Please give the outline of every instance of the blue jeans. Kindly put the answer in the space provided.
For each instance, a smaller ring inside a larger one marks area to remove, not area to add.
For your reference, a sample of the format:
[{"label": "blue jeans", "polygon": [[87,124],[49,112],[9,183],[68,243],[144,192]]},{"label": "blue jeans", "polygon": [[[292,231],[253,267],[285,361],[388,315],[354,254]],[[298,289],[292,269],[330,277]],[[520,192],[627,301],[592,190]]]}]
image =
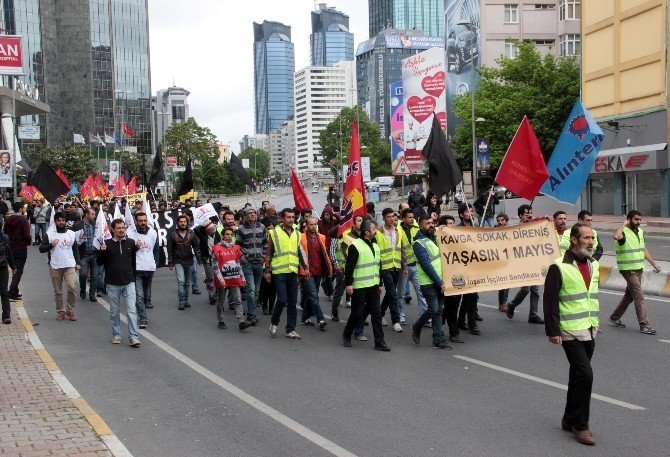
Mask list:
[{"label": "blue jeans", "polygon": [[106,292],[105,285],[105,270],[104,266],[98,266],[97,271],[97,276],[95,284],[98,292]]},{"label": "blue jeans", "polygon": [[387,309],[389,309],[393,325],[400,322],[400,308],[399,301],[401,300],[398,294],[397,290],[399,283],[399,278],[402,273],[400,269],[393,270],[389,269],[390,270],[381,270],[381,278],[383,282],[385,290],[384,298],[381,303],[381,313],[383,318]]},{"label": "blue jeans", "polygon": [[444,339],[442,332],[442,317],[444,302],[444,296],[440,293],[440,289],[434,285],[424,285],[420,287],[427,304],[427,310],[423,312],[411,329],[415,332],[420,332],[424,325],[432,318],[432,337],[434,343],[441,343]]},{"label": "blue jeans", "polygon": [[39,241],[43,240],[46,236],[46,223],[36,223],[35,234],[35,241]]},{"label": "blue jeans", "polygon": [[248,263],[242,265],[242,270],[246,281],[245,290],[247,309],[247,317],[249,318],[256,317],[256,309],[263,273],[263,263]]},{"label": "blue jeans", "polygon": [[192,267],[191,265],[175,264],[174,268],[176,275],[178,283],[178,300],[180,304],[188,302],[189,291],[191,284],[190,285]]},{"label": "blue jeans", "polygon": [[197,259],[194,254],[193,259],[193,263],[191,273],[191,282],[192,290],[194,291],[199,290],[198,285],[198,266]]},{"label": "blue jeans", "polygon": [[401,319],[405,319],[405,315],[404,303],[402,299],[404,297],[409,297],[410,294],[408,286],[408,282],[411,282],[417,297],[419,314],[423,314],[426,310],[427,306],[425,298],[422,296],[418,276],[418,271],[416,265],[407,266],[408,270],[408,275],[401,274],[399,278],[398,292],[399,298],[398,302],[399,304],[399,310]]},{"label": "blue jeans", "polygon": [[287,273],[283,274],[272,275],[274,282],[276,294],[276,299],[271,320],[272,325],[279,325],[281,316],[286,305],[287,311],[287,319],[286,332],[288,333],[295,330],[297,318],[297,309],[298,275],[294,273]]},{"label": "blue jeans", "polygon": [[94,253],[84,255],[81,259],[79,274],[80,292],[85,294],[86,288],[86,283],[90,271],[89,298],[94,298],[96,293],[98,278],[98,266],[96,260],[96,254]]},{"label": "blue jeans", "polygon": [[136,294],[136,307],[140,323],[146,323],[148,319],[146,312],[146,304],[151,302],[151,288],[154,271],[136,271],[136,278],[135,282]]},{"label": "blue jeans", "polygon": [[120,286],[108,284],[107,287],[108,295],[108,299],[110,306],[110,322],[114,336],[121,336],[120,307],[120,303],[122,296],[126,305],[126,309],[128,324],[128,330],[129,338],[138,338],[137,325],[136,300],[135,283],[132,282],[126,285]]},{"label": "blue jeans", "polygon": [[302,311],[301,322],[304,322],[312,316],[316,316],[318,322],[325,320],[324,316],[319,303],[318,291],[320,286],[322,277],[319,275],[313,275],[306,279],[303,280],[303,291],[305,294],[305,305]]}]

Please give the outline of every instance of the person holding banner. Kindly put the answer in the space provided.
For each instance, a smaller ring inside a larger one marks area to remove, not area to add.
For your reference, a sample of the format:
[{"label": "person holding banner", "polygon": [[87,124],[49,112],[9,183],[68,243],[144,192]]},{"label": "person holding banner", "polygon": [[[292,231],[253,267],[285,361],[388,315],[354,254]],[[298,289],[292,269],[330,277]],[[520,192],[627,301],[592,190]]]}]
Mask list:
[{"label": "person holding banner", "polygon": [[595,238],[591,227],[577,222],[569,232],[570,246],[567,252],[550,266],[545,279],[543,301],[546,334],[551,344],[561,344],[570,365],[566,405],[561,422],[562,429],[573,432],[580,443],[594,445],[596,441],[589,427],[590,400],[593,382],[593,373],[591,362],[595,347],[595,338],[598,332],[599,322],[599,303],[598,299],[599,277],[599,263],[591,258]]},{"label": "person holding banner", "polygon": [[427,309],[412,326],[412,340],[419,345],[421,331],[426,322],[432,319],[432,334],[433,340],[432,347],[438,349],[452,349],[452,347],[444,341],[441,318],[443,313],[445,284],[442,279],[442,265],[440,251],[436,243],[434,223],[430,216],[424,215],[419,220],[420,230],[414,242],[413,248],[418,264],[418,275],[422,294],[427,301]]},{"label": "person holding banner", "polygon": [[[473,335],[480,335],[481,332],[477,324],[478,316],[478,293],[468,293],[462,295],[460,307],[458,314],[458,328],[464,330]],[[472,212],[472,207],[467,203],[461,203],[458,208],[458,213],[460,220],[459,226],[468,227],[473,227]],[[465,323],[467,316],[467,326]]]},{"label": "person holding banner", "polygon": [[[500,312],[507,312],[507,302],[509,293],[509,289],[500,289],[498,292],[498,301],[499,303],[498,308]],[[495,227],[506,227],[509,221],[509,217],[504,213],[498,213],[496,216],[496,221],[497,223]]]}]

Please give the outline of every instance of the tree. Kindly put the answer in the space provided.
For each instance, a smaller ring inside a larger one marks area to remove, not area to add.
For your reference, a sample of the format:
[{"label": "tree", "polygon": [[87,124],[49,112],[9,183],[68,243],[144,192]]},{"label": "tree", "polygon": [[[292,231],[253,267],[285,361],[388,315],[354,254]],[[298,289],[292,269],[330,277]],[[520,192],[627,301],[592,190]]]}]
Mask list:
[{"label": "tree", "polygon": [[241,159],[249,159],[249,167],[247,171],[251,177],[253,179],[257,182],[261,181],[269,177],[270,161],[270,157],[267,151],[261,149],[249,147],[240,153],[238,157]]},{"label": "tree", "polygon": [[361,147],[361,156],[370,157],[370,165],[372,177],[392,174],[391,168],[390,143],[381,139],[379,127],[371,122],[361,107],[357,106],[352,108],[344,107],[340,113],[320,134],[319,141],[321,149],[322,161],[324,166],[332,168],[336,173],[338,181],[341,173],[340,162],[343,166],[348,164],[349,148],[351,133],[351,125],[357,118],[359,122],[359,140]]},{"label": "tree", "polygon": [[42,144],[36,144],[29,149],[24,150],[24,157],[32,168],[36,169],[39,165],[41,160],[45,160],[54,170],[60,168],[71,183],[81,184],[89,174],[97,170],[97,168],[89,146],[77,146],[67,142],[57,147],[48,147]]},{"label": "tree", "polygon": [[172,124],[165,133],[163,148],[163,154],[166,156],[177,156],[179,165],[185,165],[190,157],[193,161],[202,163],[217,159],[219,154],[216,136],[206,127],[202,127],[196,122],[194,118],[190,118],[184,122]]},{"label": "tree", "polygon": [[[518,55],[513,59],[502,57],[498,60],[499,68],[479,67],[480,77],[479,88],[475,94],[475,118],[484,118],[485,122],[476,123],[476,136],[489,138],[490,142],[492,168],[498,167],[524,115],[528,116],[538,139],[546,160],[551,154],[565,122],[575,102],[579,98],[580,70],[573,58],[557,58],[550,54],[542,57],[532,44],[518,41]],[[463,121],[456,129],[452,144],[452,148],[462,169],[472,170],[472,155],[471,102],[470,93],[455,97],[455,112],[457,117]]]}]

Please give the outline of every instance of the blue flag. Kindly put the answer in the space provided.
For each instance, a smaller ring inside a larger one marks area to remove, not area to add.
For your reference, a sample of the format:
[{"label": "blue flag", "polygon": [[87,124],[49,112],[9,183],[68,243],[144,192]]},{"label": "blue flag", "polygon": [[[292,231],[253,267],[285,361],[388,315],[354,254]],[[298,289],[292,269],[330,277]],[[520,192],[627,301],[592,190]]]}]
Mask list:
[{"label": "blue flag", "polygon": [[571,205],[576,203],[584,187],[597,156],[604,138],[604,133],[581,102],[581,100],[577,100],[560,136],[547,166],[550,176],[539,192]]}]

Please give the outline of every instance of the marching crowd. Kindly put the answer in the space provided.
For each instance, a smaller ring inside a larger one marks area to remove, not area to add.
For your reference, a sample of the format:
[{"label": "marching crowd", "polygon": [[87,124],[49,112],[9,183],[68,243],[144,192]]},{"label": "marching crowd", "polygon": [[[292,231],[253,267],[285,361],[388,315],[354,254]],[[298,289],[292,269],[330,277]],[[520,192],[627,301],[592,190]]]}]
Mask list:
[{"label": "marching crowd", "polygon": [[[451,349],[451,344],[462,342],[460,331],[481,335],[477,293],[444,297],[442,264],[435,230],[441,226],[473,226],[478,216],[494,227],[506,227],[510,217],[492,211],[498,201],[490,195],[477,199],[473,208],[463,201],[458,207],[458,218],[442,213],[436,196],[424,197],[413,188],[407,203],[377,213],[370,202],[365,216],[355,216],[351,229],[339,234],[340,219],[330,200],[318,219],[311,210],[277,209],[266,200],[258,210],[249,203],[236,212],[223,205],[218,215],[196,225],[191,209],[204,205],[201,201],[158,203],[114,201],[67,202],[50,206],[39,200],[28,206],[14,202],[12,215],[2,214],[5,231],[0,231],[0,291],[3,323],[11,323],[9,299],[20,299],[19,287],[30,244],[39,244],[39,252],[47,253],[57,312],[56,319],[76,321],[75,302],[78,282],[80,298],[94,302],[105,293],[109,304],[113,344],[121,343],[120,304],[125,303],[130,346],[140,347],[139,330],[149,326],[147,309],[152,309],[152,278],[159,264],[159,240],[151,213],[180,208],[174,229],[167,239],[167,266],[177,278],[177,309],[184,311],[191,307],[189,294],[201,295],[199,278],[204,272],[204,284],[209,304],[216,306],[217,327],[224,330],[226,305],[233,311],[240,331],[259,325],[259,313],[270,316],[269,335],[276,337],[286,307],[285,337],[302,339],[297,331],[299,303],[301,325],[326,331],[328,323],[319,299],[321,289],[330,304],[330,321],[340,321],[340,307],[351,308],[342,335],[343,346],[352,347],[352,338],[366,342],[365,325],[371,325],[375,350],[390,351],[384,336],[384,326],[400,334],[408,324],[413,342],[419,345],[423,328],[431,329],[432,348]],[[592,215],[587,211],[579,212],[578,223],[569,229],[563,210],[552,215],[561,256],[548,269],[543,296],[543,319],[539,314],[539,286],[522,287],[508,303],[508,290],[498,290],[498,307],[510,320],[529,294],[529,324],[543,324],[551,343],[562,345],[570,364],[568,400],[561,425],[585,444],[596,443],[588,427],[588,409],[593,375],[590,366],[595,337],[599,333],[598,260],[604,251],[597,233],[591,227]],[[641,333],[655,334],[647,315],[641,284],[645,259],[659,272],[660,268],[646,249],[639,211],[630,211],[621,227],[614,234],[617,264],[629,287],[609,320],[615,327],[626,327],[621,318],[633,301]],[[408,323],[405,307],[411,303],[410,284],[418,303],[419,319]],[[518,207],[520,224],[535,220],[530,204]],[[110,229],[108,237],[98,238],[101,216]],[[10,268],[13,280],[8,288]]]}]

